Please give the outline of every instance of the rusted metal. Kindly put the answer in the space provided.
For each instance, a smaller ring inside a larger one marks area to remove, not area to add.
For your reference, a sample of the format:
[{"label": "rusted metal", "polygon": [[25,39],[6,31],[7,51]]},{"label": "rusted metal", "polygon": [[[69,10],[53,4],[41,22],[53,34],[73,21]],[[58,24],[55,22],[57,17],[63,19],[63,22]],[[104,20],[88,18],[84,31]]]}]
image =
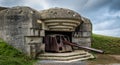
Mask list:
[{"label": "rusted metal", "polygon": [[49,35],[45,37],[45,50],[49,52],[63,52],[72,51],[73,50],[72,47],[77,47],[83,49],[89,50],[100,53],[104,53],[104,51],[92,48],[88,47],[82,46],[76,43],[71,43],[68,36],[55,34],[53,35]]},{"label": "rusted metal", "polygon": [[104,53],[104,51],[92,48],[88,47],[82,46],[76,43],[72,43],[66,40],[64,40],[63,43],[68,45],[73,46],[84,49],[89,50],[100,53]]},{"label": "rusted metal", "polygon": [[[52,35],[47,35],[45,38],[45,51],[50,52],[63,52],[72,51],[72,46],[64,44],[63,44],[62,40],[63,42],[64,40],[63,41],[64,35],[61,35],[56,34]],[[69,39],[68,40],[69,42]]]}]

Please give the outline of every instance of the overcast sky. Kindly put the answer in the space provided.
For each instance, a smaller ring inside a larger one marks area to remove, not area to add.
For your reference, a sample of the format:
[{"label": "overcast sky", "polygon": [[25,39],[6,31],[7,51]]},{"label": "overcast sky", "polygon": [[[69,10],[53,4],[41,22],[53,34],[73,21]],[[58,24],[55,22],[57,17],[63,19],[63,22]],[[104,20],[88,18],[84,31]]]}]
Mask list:
[{"label": "overcast sky", "polygon": [[105,35],[114,36],[120,37],[120,0],[0,0],[0,6],[6,7],[21,6],[28,6],[34,8],[32,9],[37,9],[38,11],[40,10],[47,9],[53,7],[58,7],[67,8],[73,10],[77,12],[81,15],[90,19],[93,25],[93,33]]}]

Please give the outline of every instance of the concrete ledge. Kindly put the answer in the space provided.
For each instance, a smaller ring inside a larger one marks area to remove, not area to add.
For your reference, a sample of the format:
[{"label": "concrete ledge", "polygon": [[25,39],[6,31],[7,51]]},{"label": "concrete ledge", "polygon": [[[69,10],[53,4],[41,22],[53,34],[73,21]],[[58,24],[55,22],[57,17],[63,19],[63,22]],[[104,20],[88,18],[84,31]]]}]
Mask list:
[{"label": "concrete ledge", "polygon": [[38,58],[42,60],[53,60],[59,62],[72,62],[76,61],[90,59],[95,57],[91,54],[82,50],[77,50],[73,52],[63,53],[47,53],[39,55],[39,57]]}]

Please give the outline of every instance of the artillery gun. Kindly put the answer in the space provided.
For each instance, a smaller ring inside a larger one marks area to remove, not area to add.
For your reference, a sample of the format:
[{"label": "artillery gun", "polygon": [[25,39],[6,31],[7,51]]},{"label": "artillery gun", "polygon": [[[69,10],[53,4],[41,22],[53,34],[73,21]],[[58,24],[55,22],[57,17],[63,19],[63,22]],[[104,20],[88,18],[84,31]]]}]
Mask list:
[{"label": "artillery gun", "polygon": [[49,52],[64,52],[73,51],[74,50],[73,47],[78,47],[78,48],[92,51],[99,53],[104,53],[104,51],[92,48],[79,45],[78,43],[74,43],[70,42],[70,40],[69,36],[65,35],[58,34],[55,34],[51,35],[47,35],[45,38],[45,50]]}]

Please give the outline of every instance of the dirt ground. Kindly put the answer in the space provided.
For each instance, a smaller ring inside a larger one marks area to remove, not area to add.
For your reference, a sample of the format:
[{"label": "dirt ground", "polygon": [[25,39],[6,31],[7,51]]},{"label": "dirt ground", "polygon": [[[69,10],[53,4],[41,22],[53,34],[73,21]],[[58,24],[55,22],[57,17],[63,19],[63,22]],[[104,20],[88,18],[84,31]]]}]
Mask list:
[{"label": "dirt ground", "polygon": [[120,55],[115,55],[101,54],[97,54],[93,56],[97,57],[95,59],[87,60],[87,65],[120,65]]}]

